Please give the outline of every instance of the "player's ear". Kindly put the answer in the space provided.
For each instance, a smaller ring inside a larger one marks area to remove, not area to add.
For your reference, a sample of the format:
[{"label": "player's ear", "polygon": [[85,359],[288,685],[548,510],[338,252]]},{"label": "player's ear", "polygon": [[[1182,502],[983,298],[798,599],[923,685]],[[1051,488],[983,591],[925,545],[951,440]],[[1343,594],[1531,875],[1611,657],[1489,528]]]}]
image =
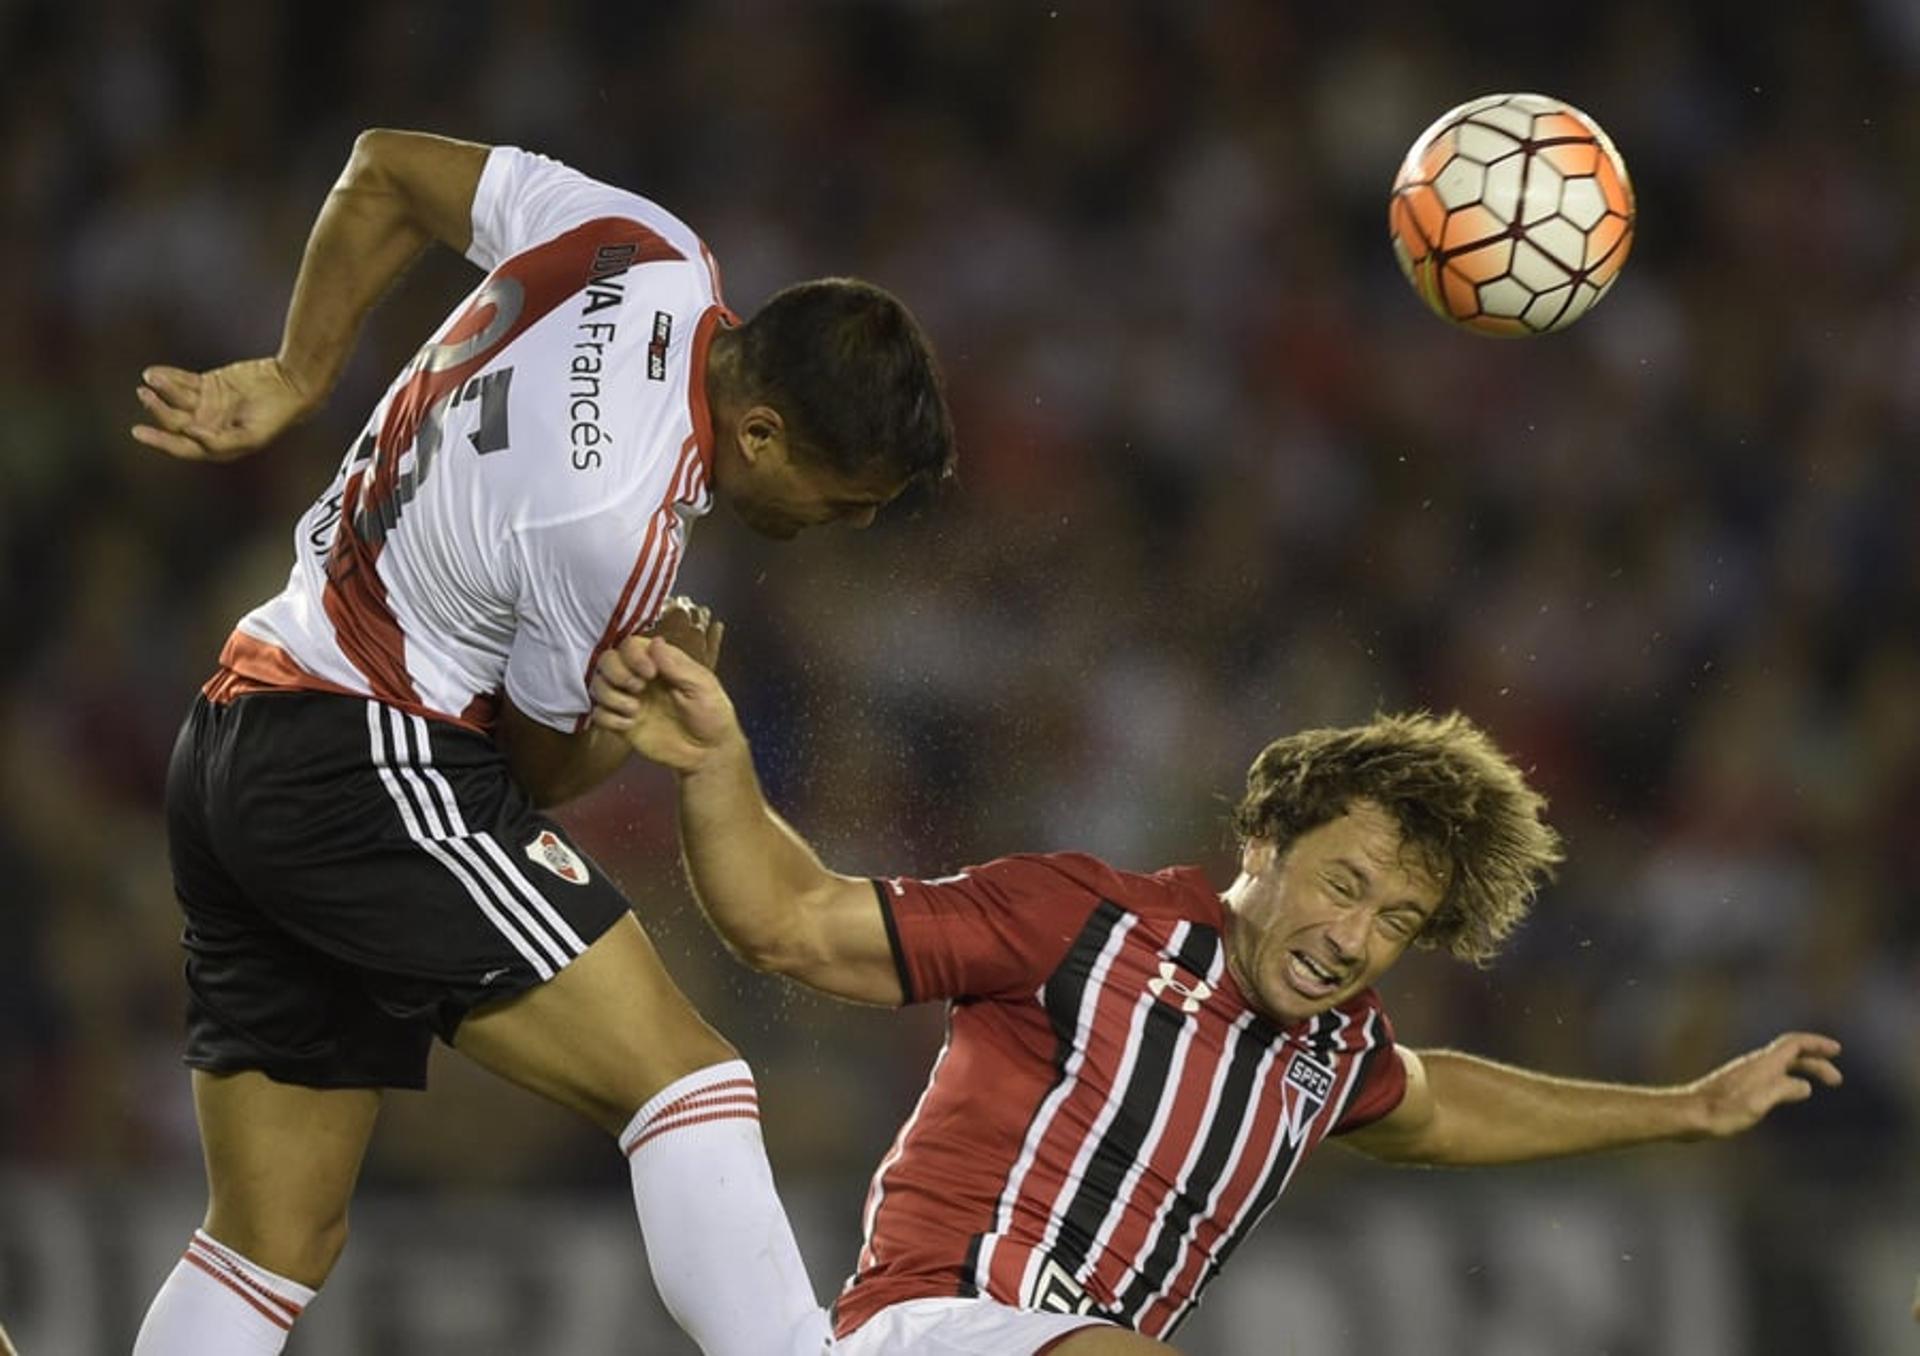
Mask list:
[{"label": "player's ear", "polygon": [[742,456],[750,466],[771,468],[779,465],[790,457],[784,420],[777,410],[767,405],[754,405],[743,414],[737,424],[737,439]]},{"label": "player's ear", "polygon": [[1243,842],[1241,856],[1241,871],[1249,877],[1257,877],[1272,865],[1276,852],[1276,847],[1272,840],[1253,838]]}]

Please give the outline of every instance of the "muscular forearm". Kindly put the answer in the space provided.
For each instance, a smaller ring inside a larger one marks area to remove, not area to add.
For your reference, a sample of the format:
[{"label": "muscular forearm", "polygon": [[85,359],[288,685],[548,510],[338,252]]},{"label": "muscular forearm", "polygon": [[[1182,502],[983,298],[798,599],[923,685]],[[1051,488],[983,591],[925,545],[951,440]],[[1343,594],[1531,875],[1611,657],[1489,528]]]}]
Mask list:
[{"label": "muscular forearm", "polygon": [[802,838],[766,803],[745,740],[736,739],[697,771],[679,776],[679,804],[682,845],[694,890],[713,925],[730,947],[756,968],[785,971],[799,967],[785,952],[798,945],[809,899],[839,882]]},{"label": "muscular forearm", "polygon": [[310,234],[295,283],[278,356],[283,369],[313,404],[318,404],[337,382],[367,312],[434,238],[463,250],[471,237],[470,208],[487,148],[413,133],[371,130],[357,139],[350,161],[325,201]]},{"label": "muscular forearm", "polygon": [[1433,1100],[1433,1121],[1422,1137],[1418,1161],[1456,1165],[1507,1163],[1591,1152],[1663,1140],[1694,1138],[1706,1133],[1700,1100],[1691,1089],[1642,1087],[1585,1082],[1552,1077],[1449,1051],[1422,1051],[1421,1055]]},{"label": "muscular forearm", "polygon": [[513,774],[537,806],[543,809],[565,804],[600,785],[624,764],[631,750],[625,740],[592,727],[570,735],[540,725],[510,710],[503,718],[495,735]]}]

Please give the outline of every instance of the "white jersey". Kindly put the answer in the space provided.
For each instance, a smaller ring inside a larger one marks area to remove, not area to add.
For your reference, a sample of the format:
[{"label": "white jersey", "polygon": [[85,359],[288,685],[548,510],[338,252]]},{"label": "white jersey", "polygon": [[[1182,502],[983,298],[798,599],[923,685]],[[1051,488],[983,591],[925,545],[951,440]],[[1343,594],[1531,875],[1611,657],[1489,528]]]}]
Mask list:
[{"label": "white jersey", "polygon": [[491,728],[501,693],[529,717],[566,732],[581,728],[591,707],[587,686],[600,652],[655,618],[670,590],[693,521],[710,507],[713,437],[703,378],[713,327],[730,321],[706,247],[684,224],[652,202],[516,148],[491,151],[473,203],[470,259],[488,274],[389,387],[331,484],[296,525],[294,565],[285,590],[243,617],[226,645],[210,696],[275,687],[343,691],[483,729]]}]

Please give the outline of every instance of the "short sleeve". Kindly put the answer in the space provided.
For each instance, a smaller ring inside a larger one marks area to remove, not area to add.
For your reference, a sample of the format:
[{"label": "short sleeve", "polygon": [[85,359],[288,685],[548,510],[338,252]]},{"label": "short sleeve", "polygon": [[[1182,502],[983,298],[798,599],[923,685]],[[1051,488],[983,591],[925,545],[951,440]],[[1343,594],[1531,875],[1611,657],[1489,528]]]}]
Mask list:
[{"label": "short sleeve", "polygon": [[[620,613],[642,591],[629,587],[642,561],[636,557],[633,537],[614,515],[602,514],[523,533],[515,635],[508,654],[504,683],[507,700],[533,720],[571,734],[592,708],[587,683],[599,651],[649,619],[635,614],[627,625]],[[665,587],[645,590],[664,598],[672,583],[669,578]],[[677,558],[677,552],[667,552],[658,569]]]},{"label": "short sleeve", "polygon": [[519,253],[589,221],[613,216],[637,221],[670,243],[684,258],[700,259],[702,249],[692,231],[665,209],[636,193],[601,182],[556,160],[508,145],[491,149],[476,189],[471,215],[472,235],[466,257],[487,272]]},{"label": "short sleeve", "polygon": [[1097,891],[1046,857],[1007,857],[935,880],[887,879],[877,883],[908,1002],[966,997],[993,998],[1024,996],[1039,988],[1058,965],[1101,900]]},{"label": "short sleeve", "polygon": [[1385,1117],[1398,1107],[1405,1095],[1407,1082],[1405,1068],[1398,1054],[1392,1026],[1385,1012],[1377,1009],[1377,1043],[1363,1055],[1358,1085],[1343,1114],[1330,1133],[1338,1135],[1359,1129]]}]

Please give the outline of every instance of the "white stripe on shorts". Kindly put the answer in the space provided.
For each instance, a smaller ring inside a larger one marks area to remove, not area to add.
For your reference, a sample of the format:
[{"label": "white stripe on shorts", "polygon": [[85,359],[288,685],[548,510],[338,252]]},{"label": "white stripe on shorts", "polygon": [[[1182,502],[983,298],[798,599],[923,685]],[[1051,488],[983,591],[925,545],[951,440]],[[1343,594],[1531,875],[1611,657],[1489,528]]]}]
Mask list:
[{"label": "white stripe on shorts", "polygon": [[433,763],[428,722],[421,716],[408,715],[414,734],[413,746],[421,774],[442,803],[453,833],[465,843],[476,844],[492,863],[500,880],[517,893],[547,925],[550,936],[561,943],[565,952],[559,958],[562,965],[585,950],[587,945],[568,922],[549,902],[493,835],[486,833],[470,833],[465,824],[450,784]]},{"label": "white stripe on shorts", "polygon": [[[544,982],[584,947],[567,948],[528,914],[494,872],[488,860],[473,848],[448,787],[442,803],[411,761],[404,726],[405,714],[370,699],[367,704],[373,763],[412,841],[459,882],[482,913]],[[392,719],[391,739],[382,712]],[[454,817],[450,822],[442,816],[449,810]]]}]

